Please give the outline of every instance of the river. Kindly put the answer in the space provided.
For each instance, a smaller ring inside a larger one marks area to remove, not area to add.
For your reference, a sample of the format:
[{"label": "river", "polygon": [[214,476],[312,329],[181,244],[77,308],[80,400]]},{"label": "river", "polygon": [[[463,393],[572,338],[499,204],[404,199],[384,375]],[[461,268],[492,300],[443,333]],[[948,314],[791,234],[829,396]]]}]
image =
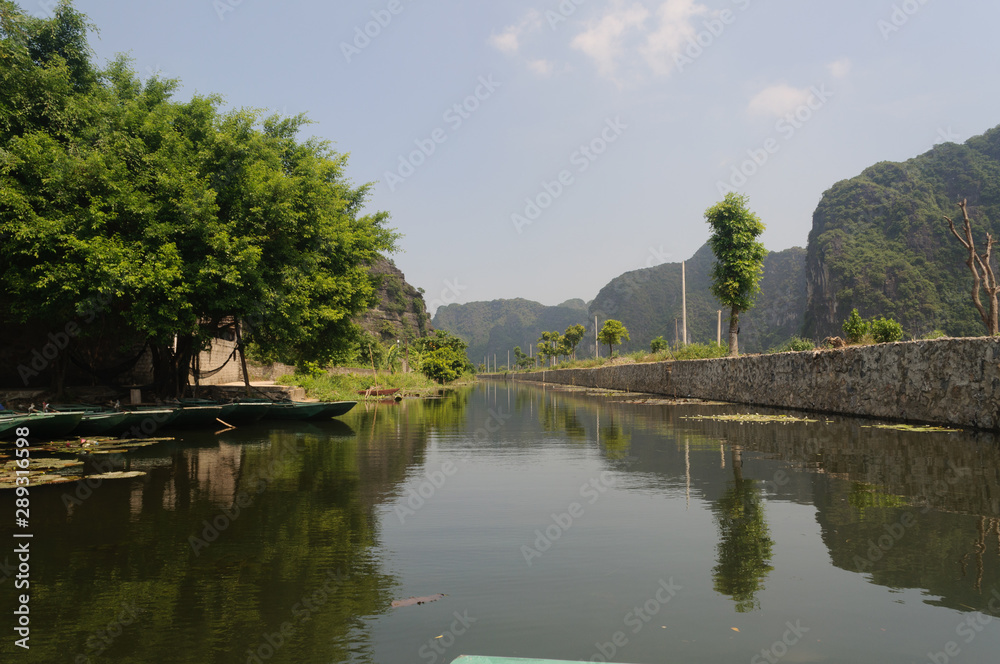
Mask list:
[{"label": "river", "polygon": [[[1000,645],[1000,452],[992,434],[885,429],[868,420],[787,412],[812,421],[725,419],[739,414],[781,414],[725,404],[667,404],[638,397],[496,382],[450,392],[440,398],[356,408],[339,421],[317,424],[263,423],[224,433],[180,432],[176,441],[134,452],[120,465],[148,473],[143,479],[33,488],[31,496],[31,650],[15,647],[13,552],[1,553],[6,638],[0,644],[2,662],[227,663],[447,663],[461,654],[643,663],[815,662],[972,664],[995,662]],[[4,514],[14,514],[14,496],[0,493]],[[392,607],[410,596],[434,601]]]}]

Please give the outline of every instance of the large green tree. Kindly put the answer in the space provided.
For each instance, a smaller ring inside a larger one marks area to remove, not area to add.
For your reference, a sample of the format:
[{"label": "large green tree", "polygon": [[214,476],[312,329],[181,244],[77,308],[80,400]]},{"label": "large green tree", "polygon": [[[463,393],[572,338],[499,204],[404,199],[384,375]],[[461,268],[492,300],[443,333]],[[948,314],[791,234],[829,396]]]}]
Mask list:
[{"label": "large green tree", "polygon": [[716,258],[712,271],[712,294],[725,306],[730,308],[729,327],[729,352],[732,357],[738,355],[739,314],[753,306],[763,272],[763,264],[768,250],[756,239],[764,232],[764,225],[755,213],[748,209],[746,196],[729,192],[722,201],[706,210],[705,217],[712,230],[708,243]]},{"label": "large green tree", "polygon": [[177,395],[186,384],[192,357],[220,326],[239,320],[260,355],[293,363],[305,361],[325,363],[350,346],[356,333],[350,318],[372,304],[376,295],[367,267],[381,251],[392,251],[397,236],[386,227],[387,213],[362,214],[369,186],[354,187],[344,176],[346,156],[335,153],[326,141],[297,139],[305,117],[281,119],[246,110],[223,112],[218,96],[196,96],[184,103],[170,99],[177,82],[155,78],[141,83],[124,57],[99,70],[91,64],[85,17],[63,2],[49,20],[26,17],[12,3],[0,0],[0,139],[0,235],[0,284],[18,320],[69,321],[80,315],[85,302],[99,302],[120,327],[144,338],[152,351],[158,391]]},{"label": "large green tree", "polygon": [[474,372],[474,367],[467,357],[467,343],[460,338],[444,330],[439,330],[433,335],[417,339],[411,347],[419,361],[421,372],[430,378],[443,384],[455,380],[464,374]]}]

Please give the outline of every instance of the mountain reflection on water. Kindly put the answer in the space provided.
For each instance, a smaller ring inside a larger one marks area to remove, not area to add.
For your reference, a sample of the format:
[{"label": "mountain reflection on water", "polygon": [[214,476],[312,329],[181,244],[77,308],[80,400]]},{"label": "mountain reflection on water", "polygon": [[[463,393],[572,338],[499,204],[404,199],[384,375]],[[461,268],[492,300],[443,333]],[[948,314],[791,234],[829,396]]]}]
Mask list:
[{"label": "mountain reflection on water", "polygon": [[[1000,579],[1000,452],[992,434],[877,429],[871,421],[808,415],[813,422],[744,422],[697,418],[748,412],[734,405],[666,404],[645,397],[496,382],[450,392],[441,398],[357,408],[339,421],[319,424],[265,423],[223,433],[183,432],[177,441],[120,458],[119,465],[149,473],[140,480],[32,489],[32,648],[23,652],[6,639],[0,645],[0,659],[30,662],[449,662],[462,653],[628,662],[707,662],[748,660],[780,642],[788,624],[804,627],[781,661],[923,662],[955,641],[964,662],[994,661],[1000,632],[987,618],[999,615]],[[440,594],[440,601],[393,609],[392,600]],[[979,628],[968,641],[960,625],[969,616],[980,616]],[[654,601],[658,588],[681,588],[668,602]],[[1,508],[13,512],[13,494],[0,494]]]}]

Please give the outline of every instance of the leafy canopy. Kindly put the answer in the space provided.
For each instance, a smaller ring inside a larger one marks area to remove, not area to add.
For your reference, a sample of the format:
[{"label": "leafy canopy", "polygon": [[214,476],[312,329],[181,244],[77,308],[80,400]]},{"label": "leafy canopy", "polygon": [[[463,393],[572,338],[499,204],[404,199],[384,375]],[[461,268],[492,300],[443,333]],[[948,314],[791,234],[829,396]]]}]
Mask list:
[{"label": "leafy canopy", "polygon": [[764,225],[755,213],[748,209],[746,196],[731,192],[726,194],[724,200],[706,210],[705,217],[711,228],[711,235],[708,242],[716,258],[712,268],[712,281],[711,292],[721,303],[738,311],[745,311],[753,306],[755,297],[760,289],[759,283],[763,272],[763,262],[768,250],[756,239],[764,232]]}]

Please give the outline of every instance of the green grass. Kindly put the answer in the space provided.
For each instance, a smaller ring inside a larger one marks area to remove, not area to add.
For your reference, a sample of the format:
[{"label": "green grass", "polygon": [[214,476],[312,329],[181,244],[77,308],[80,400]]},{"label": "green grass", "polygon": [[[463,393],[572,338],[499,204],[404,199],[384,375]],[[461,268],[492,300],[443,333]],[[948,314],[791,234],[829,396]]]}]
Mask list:
[{"label": "green grass", "polygon": [[612,364],[649,363],[676,360],[707,359],[728,356],[728,347],[713,343],[709,344],[691,344],[678,348],[670,349],[654,353],[639,351],[624,355],[616,355],[610,359],[606,357],[565,361],[553,367],[543,366],[521,370],[516,372],[533,372],[560,369],[594,368]]},{"label": "green grass", "polygon": [[357,393],[376,385],[381,389],[401,388],[401,394],[419,394],[437,390],[443,387],[420,373],[411,373],[379,374],[377,382],[372,375],[354,374],[345,374],[312,376],[303,374],[298,374],[281,377],[277,382],[284,385],[300,386],[306,390],[307,397],[325,401],[359,401],[365,399]]}]

